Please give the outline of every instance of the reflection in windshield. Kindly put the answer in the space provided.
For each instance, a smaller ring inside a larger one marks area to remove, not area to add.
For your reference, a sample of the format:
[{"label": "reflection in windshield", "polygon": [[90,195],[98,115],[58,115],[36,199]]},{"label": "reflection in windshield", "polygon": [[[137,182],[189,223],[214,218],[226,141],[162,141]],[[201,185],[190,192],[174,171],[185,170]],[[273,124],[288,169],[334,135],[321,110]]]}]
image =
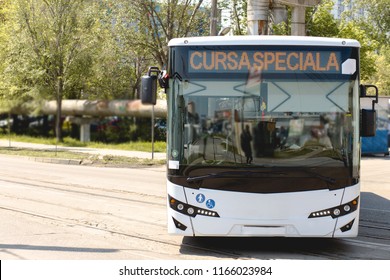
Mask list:
[{"label": "reflection in windshield", "polygon": [[[306,165],[305,158],[329,158],[339,161],[343,161],[350,146],[351,116],[348,107],[348,97],[341,98],[339,93],[341,89],[345,90],[347,85],[340,86],[336,82],[324,89],[322,94],[317,87],[314,95],[318,98],[313,106],[306,101],[307,92],[291,92],[291,85],[289,96],[281,99],[277,93],[284,92],[279,89],[287,86],[280,82],[277,87],[268,86],[268,92],[256,96],[250,92],[245,94],[237,91],[233,85],[229,89],[220,81],[219,91],[213,91],[231,97],[221,97],[216,94],[210,94],[208,90],[207,81],[203,85],[204,90],[192,94],[195,87],[186,84],[183,91],[184,105],[184,124],[183,163],[209,165],[219,164],[244,165],[257,165],[270,164],[274,166],[286,166]],[[337,85],[339,90],[333,92],[333,99],[329,99],[329,92]],[[304,83],[303,88],[308,91],[311,83]],[[294,108],[299,111],[284,111],[283,108]],[[276,91],[270,93],[271,88]],[[315,84],[312,84],[312,93]]]},{"label": "reflection in windshield", "polygon": [[[315,80],[314,81],[286,80],[271,80],[252,85],[244,84],[240,81],[199,80],[195,82],[174,80],[173,91],[177,98],[170,99],[172,112],[169,152],[170,159],[180,163],[178,170],[170,170],[170,175],[174,175],[178,183],[192,187],[203,187],[228,189],[246,186],[251,189],[261,180],[262,187],[256,187],[255,191],[279,188],[284,191],[293,181],[297,187],[305,189],[315,186],[321,188],[335,188],[350,185],[354,175],[352,155],[354,136],[352,132],[353,117],[352,89],[354,82],[346,81],[332,81],[319,83]],[[249,176],[235,180],[225,173],[244,172],[249,169],[253,172],[260,172],[260,168],[269,168],[268,172],[282,167],[282,171],[271,176]]]}]

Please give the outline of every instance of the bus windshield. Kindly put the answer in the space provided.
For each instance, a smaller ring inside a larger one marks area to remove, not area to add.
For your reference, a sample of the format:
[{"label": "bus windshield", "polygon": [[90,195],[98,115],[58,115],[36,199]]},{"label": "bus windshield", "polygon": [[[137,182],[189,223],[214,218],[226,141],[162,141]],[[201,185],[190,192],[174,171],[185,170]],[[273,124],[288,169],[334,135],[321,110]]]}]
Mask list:
[{"label": "bus windshield", "polygon": [[168,179],[175,183],[193,188],[206,188],[245,192],[283,192],[343,188],[357,182],[358,178],[359,137],[356,126],[358,122],[358,53],[354,48],[289,47],[284,49],[270,46],[263,46],[195,47],[172,47],[170,54],[173,58],[169,67],[170,83],[168,93],[169,118],[168,123]]}]

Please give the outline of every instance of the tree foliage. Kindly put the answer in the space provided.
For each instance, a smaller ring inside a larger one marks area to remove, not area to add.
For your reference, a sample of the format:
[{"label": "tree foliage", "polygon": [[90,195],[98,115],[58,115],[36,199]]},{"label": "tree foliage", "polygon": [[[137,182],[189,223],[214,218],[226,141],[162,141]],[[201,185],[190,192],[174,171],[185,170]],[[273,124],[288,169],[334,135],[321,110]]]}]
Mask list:
[{"label": "tree foliage", "polygon": [[[375,12],[376,9],[383,8],[383,11],[377,11],[382,16],[387,15],[388,8],[383,7],[383,3],[390,1],[390,0],[375,0],[373,5],[369,5],[369,13],[364,17],[353,17],[352,14],[358,14],[356,10],[346,11],[344,16],[340,19],[335,19],[331,13],[334,3],[332,0],[323,0],[321,4],[306,11],[307,35],[311,36],[330,37],[348,38],[358,40],[361,45],[360,55],[361,77],[364,83],[387,84],[380,81],[381,77],[385,77],[383,72],[379,77],[378,73],[383,71],[384,66],[378,63],[381,51],[380,46],[382,42],[386,46],[386,39],[389,34],[383,32],[386,28],[388,22],[389,16],[384,21],[378,16],[376,21],[372,20],[370,14]],[[286,35],[290,33],[290,29],[291,13],[289,12],[288,22],[277,25],[271,26],[275,34]],[[360,8],[372,2],[368,0],[360,0],[359,4],[355,7]],[[386,64],[386,57],[380,59]],[[381,92],[386,93],[385,89],[381,87]],[[380,24],[383,28],[377,28]],[[373,6],[377,7],[374,10]]]},{"label": "tree foliage", "polygon": [[381,43],[389,45],[390,43],[390,0],[358,0],[356,8],[361,9],[365,12],[365,17],[359,22],[364,26],[371,29],[374,33],[371,33],[372,37]]},{"label": "tree foliage", "polygon": [[361,79],[366,82],[370,77],[376,73],[376,66],[375,68],[377,56],[376,51],[378,48],[378,42],[372,39],[370,39],[366,32],[352,21],[348,21],[350,22],[345,22],[341,24],[339,32],[339,37],[355,39],[359,41],[361,45],[360,53],[360,57]]},{"label": "tree foliage", "polygon": [[228,0],[218,1],[218,8],[230,11],[230,18],[221,18],[222,26],[227,27],[229,24],[233,31],[233,35],[247,35],[247,0],[234,0],[232,1]]},{"label": "tree foliage", "polygon": [[52,99],[57,100],[58,106],[56,130],[58,140],[61,140],[61,103],[63,98],[118,99],[133,99],[138,97],[137,93],[140,83],[140,79],[150,65],[164,67],[167,62],[167,42],[174,37],[209,35],[209,4],[202,0],[171,0],[167,1],[139,0],[130,1],[124,0],[0,0],[0,107],[7,111],[22,104],[32,104],[28,101]]},{"label": "tree foliage", "polygon": [[90,34],[96,22],[91,8],[94,1],[72,0],[15,0],[10,23],[6,32],[10,38],[6,44],[5,59],[3,65],[4,82],[8,85],[3,91],[7,98],[19,102],[34,99],[44,99],[48,98],[57,100],[56,135],[58,140],[62,141],[61,118],[61,103],[63,98],[71,96],[79,85],[90,74],[84,69],[88,69],[91,62],[91,49],[94,45],[94,37]]},{"label": "tree foliage", "polygon": [[334,4],[332,0],[326,0],[322,1],[320,5],[313,8],[308,9],[306,14],[307,30],[307,35],[311,36],[330,37],[334,37],[338,36],[339,28],[339,22],[335,19],[331,13]]},{"label": "tree foliage", "polygon": [[371,75],[364,76],[365,82],[377,85],[379,90],[380,95],[390,95],[390,84],[389,80],[390,60],[390,0],[359,0],[357,3],[356,8],[364,11],[364,17],[355,19],[356,24],[365,32],[363,40],[365,40],[373,50],[368,54],[371,61],[370,67],[372,68]]},{"label": "tree foliage", "polygon": [[[113,15],[116,20],[115,28],[122,44],[129,49],[131,48],[135,55],[139,58],[151,56],[152,60],[156,61],[159,67],[164,67],[167,62],[167,44],[170,39],[178,37],[195,36],[203,36],[209,34],[209,13],[203,4],[203,0],[171,0],[167,1],[139,0],[130,1],[124,0],[119,0],[112,4],[113,10]],[[138,59],[138,63],[143,62]]]}]

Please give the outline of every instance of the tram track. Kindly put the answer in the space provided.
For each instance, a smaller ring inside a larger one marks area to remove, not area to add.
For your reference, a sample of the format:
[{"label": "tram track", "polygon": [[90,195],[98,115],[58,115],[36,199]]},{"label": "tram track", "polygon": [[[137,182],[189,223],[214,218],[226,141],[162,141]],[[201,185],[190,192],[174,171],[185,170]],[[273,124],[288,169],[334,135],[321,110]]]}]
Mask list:
[{"label": "tram track", "polygon": [[[123,229],[128,229],[135,228],[133,224],[146,224],[159,228],[158,232],[166,232],[166,226],[165,222],[160,224],[135,218],[129,215],[121,216],[114,213],[101,211],[98,209],[89,210],[84,207],[74,207],[68,204],[62,204],[57,201],[50,202],[46,199],[42,199],[32,198],[26,195],[21,194],[15,195],[6,195],[2,193],[0,195],[7,199],[18,200],[21,206],[30,203],[37,205],[36,209],[39,209],[38,205],[45,205],[57,212],[66,212],[60,209],[65,208],[69,211],[73,211],[78,212],[79,219],[68,218],[56,215],[51,215],[45,214],[29,209],[23,209],[7,206],[1,202],[0,209],[60,223],[66,226],[76,226],[116,235],[128,238],[134,238],[143,241],[173,246],[177,249],[192,252],[198,252],[199,255],[216,255],[220,258],[246,259],[251,257],[244,257],[240,254],[223,250],[211,249],[189,243],[182,242],[176,243],[170,240],[168,234],[166,239],[159,238],[155,231],[153,236],[142,235],[136,232],[132,232]],[[130,191],[113,189],[108,189],[70,184],[62,184],[50,182],[43,180],[36,180],[32,182],[27,179],[15,178],[0,179],[0,181],[15,184],[20,184],[24,187],[30,188],[35,190],[54,191],[60,194],[64,192],[68,194],[74,194],[78,196],[90,196],[100,198],[104,198],[107,202],[112,204],[121,203],[137,203],[154,207],[161,207],[161,213],[165,213],[165,197],[144,194]],[[83,213],[88,213],[88,219],[82,219]],[[123,230],[116,228],[116,224],[120,224]],[[152,197],[153,202],[146,201]],[[127,195],[127,198],[122,197]],[[57,210],[52,209],[55,207]]]},{"label": "tram track", "polygon": [[[277,253],[269,253],[260,247],[253,251],[251,245],[243,249],[238,245],[242,242],[249,244],[251,240],[262,240],[249,238],[235,239],[233,246],[228,242],[221,242],[221,246],[216,246],[211,242],[201,242],[196,238],[185,238],[180,242],[166,234],[166,221],[159,223],[135,218],[126,210],[124,215],[119,215],[95,206],[90,209],[83,206],[73,206],[67,202],[65,204],[43,198],[29,196],[31,192],[21,192],[17,194],[0,194],[2,196],[15,201],[19,200],[20,204],[13,205],[23,205],[31,203],[33,205],[22,209],[1,203],[0,209],[59,223],[65,226],[80,227],[118,236],[125,238],[132,238],[144,242],[169,246],[187,255],[195,255],[202,258],[213,256],[220,258],[247,259],[259,259],[270,258]],[[32,178],[21,178],[17,176],[4,176],[0,176],[0,185],[11,184],[19,184],[21,188],[24,188],[39,192],[48,192],[55,196],[61,196],[68,195],[73,198],[78,197],[82,199],[87,198],[94,202],[99,201],[113,205],[122,204],[118,208],[124,205],[139,205],[139,209],[150,207],[150,209],[158,207],[160,213],[165,213],[166,202],[164,196],[128,190],[123,187],[100,187],[68,183],[55,182],[42,179],[32,181]],[[326,243],[332,246],[339,244],[376,250],[390,250],[390,246],[379,242],[388,241],[390,228],[387,224],[374,224],[369,221],[361,221],[360,225],[362,229],[369,229],[375,232],[384,231],[380,235],[367,233],[363,230],[359,236],[370,240],[350,239],[337,240]],[[304,248],[294,245],[289,239],[286,243],[286,249],[281,249],[280,253],[287,254],[292,253],[295,258],[309,259],[313,258],[332,259],[357,259],[365,257],[348,256],[343,250],[327,250],[326,246],[313,249],[309,246]],[[134,229],[136,224],[146,223],[157,231],[146,234]],[[70,216],[66,217],[62,216],[61,207],[79,213],[78,217],[83,217],[82,213],[86,214],[86,218],[74,219]],[[57,214],[50,214],[34,206],[45,205],[47,209],[57,207]],[[274,239],[274,245],[281,239]],[[154,218],[152,213],[147,216]],[[305,242],[299,241],[304,247]],[[211,238],[208,240],[217,240]]]},{"label": "tram track", "polygon": [[[1,179],[0,182],[5,182],[22,185],[27,191],[15,193],[12,191],[3,191],[0,195],[3,208],[7,202],[12,205],[16,201],[23,206],[27,212],[30,209],[46,209],[59,217],[68,216],[70,211],[81,222],[91,224],[104,224],[101,222],[121,225],[123,228],[125,225],[132,226],[145,224],[145,220],[138,217],[134,211],[132,216],[128,214],[134,207],[143,208],[149,208],[161,213],[165,213],[165,198],[156,196],[150,196],[130,191],[106,189],[93,187],[78,186],[66,184],[56,184],[49,182],[45,182],[46,186],[40,185],[42,181],[33,183],[22,180],[7,180]],[[158,222],[156,217],[151,217],[147,222],[149,226],[159,229],[161,232],[165,230],[165,221]],[[112,205],[115,207],[101,207],[99,201],[104,202],[105,205]],[[78,201],[83,200],[92,202],[82,205]],[[51,193],[52,200],[48,199],[47,191]],[[62,199],[65,193],[68,199]],[[68,220],[76,218],[69,217]]]},{"label": "tram track", "polygon": [[[263,258],[261,249],[257,250],[247,250],[252,247],[249,244],[249,240],[254,238],[241,238],[234,240],[235,244],[231,245],[231,239],[227,238],[230,242],[219,241],[226,238],[221,238],[218,242],[225,245],[214,245],[210,246],[210,241],[204,243],[198,239],[184,238],[182,242],[176,242],[159,238],[158,235],[148,236],[121,230],[115,229],[109,225],[100,223],[94,225],[93,222],[78,221],[30,211],[9,207],[0,206],[0,209],[14,212],[60,223],[66,226],[76,226],[94,230],[128,238],[134,238],[138,240],[150,242],[172,246],[181,251],[185,251],[190,255],[194,254],[202,256],[216,255],[220,258],[249,259]],[[334,245],[340,243],[377,250],[390,250],[390,245],[380,243],[364,241],[355,239],[318,239],[317,248],[313,251],[309,245],[306,249],[294,244],[297,240],[304,248],[306,241],[313,244],[313,239],[299,239],[289,243],[290,239],[281,239],[277,238],[273,239],[268,239],[275,243],[282,241],[286,244],[285,252],[301,255],[303,259],[310,257],[325,259],[356,259],[356,257],[351,257],[344,254],[343,250],[338,250],[334,248],[328,251],[327,246],[338,247]],[[242,241],[245,247],[241,250],[236,248]],[[165,226],[158,225],[164,232]],[[261,240],[261,238],[256,238],[253,240]],[[213,238],[208,239],[213,241]],[[374,236],[367,236],[372,238]],[[236,251],[242,251],[239,253]],[[388,230],[387,226],[385,229]]]},{"label": "tram track", "polygon": [[[24,186],[28,186],[36,188],[52,190],[85,195],[88,195],[105,198],[109,198],[127,201],[132,203],[132,200],[122,196],[131,195],[135,195],[140,196],[144,198],[151,198],[160,199],[164,201],[164,203],[156,203],[145,200],[133,200],[136,202],[153,205],[165,205],[165,197],[136,192],[120,189],[111,188],[109,189],[101,188],[90,186],[79,185],[73,184],[66,184],[54,183],[49,181],[39,180],[33,180],[37,183],[31,183],[31,179],[18,179],[20,180],[0,179],[0,181],[16,184],[23,184]],[[95,192],[109,193],[111,195],[105,194],[100,194]],[[122,195],[120,196],[113,196],[112,194]],[[45,185],[41,184],[48,184],[49,186]],[[72,187],[74,189],[68,189]],[[55,185],[51,187],[50,185]]]},{"label": "tram track", "polygon": [[[144,221],[139,219],[131,218],[128,216],[122,216],[116,215],[110,212],[106,212],[95,210],[90,210],[85,208],[75,207],[70,207],[72,206],[56,203],[52,203],[48,201],[44,200],[34,199],[24,197],[20,197],[7,195],[0,195],[6,198],[15,199],[32,202],[34,203],[41,204],[45,204],[49,206],[56,207],[66,208],[68,210],[84,212],[88,214],[95,215],[101,217],[107,216],[113,218],[129,222],[133,222],[144,223]],[[162,228],[164,228],[164,226],[160,224],[152,222],[149,221],[148,224]]]},{"label": "tram track", "polygon": [[237,259],[251,259],[251,257],[231,252],[227,252],[222,250],[212,249],[187,243],[176,243],[172,241],[160,239],[154,237],[152,238],[132,233],[120,231],[112,229],[106,228],[101,228],[90,225],[56,217],[44,214],[27,211],[20,209],[9,207],[0,206],[0,209],[34,217],[43,219],[53,221],[64,224],[67,226],[76,226],[90,229],[124,237],[137,239],[143,241],[157,243],[175,247],[181,250],[184,248],[194,251],[195,250],[199,252],[206,252],[209,254],[214,254],[218,257],[230,258]]},{"label": "tram track", "polygon": [[[366,221],[361,221],[359,224],[360,229],[359,232],[359,236],[367,238],[376,239],[385,241],[389,241],[389,249],[390,247],[390,225],[386,224],[382,224],[378,225],[379,224],[370,223]],[[371,232],[369,233],[371,234],[364,233],[367,231]],[[370,233],[373,232],[375,233],[375,235]]]}]

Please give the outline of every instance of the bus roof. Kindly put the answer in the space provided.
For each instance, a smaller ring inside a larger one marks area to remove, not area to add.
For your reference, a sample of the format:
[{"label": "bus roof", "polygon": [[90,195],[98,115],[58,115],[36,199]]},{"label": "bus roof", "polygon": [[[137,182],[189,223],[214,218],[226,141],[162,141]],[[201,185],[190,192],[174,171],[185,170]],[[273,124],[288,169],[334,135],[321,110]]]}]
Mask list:
[{"label": "bus roof", "polygon": [[329,46],[352,47],[360,47],[360,43],[358,41],[351,39],[318,37],[298,36],[285,36],[263,35],[250,35],[246,36],[215,36],[193,37],[176,38],[169,41],[168,46],[206,46],[229,45],[274,45],[297,46]]}]

